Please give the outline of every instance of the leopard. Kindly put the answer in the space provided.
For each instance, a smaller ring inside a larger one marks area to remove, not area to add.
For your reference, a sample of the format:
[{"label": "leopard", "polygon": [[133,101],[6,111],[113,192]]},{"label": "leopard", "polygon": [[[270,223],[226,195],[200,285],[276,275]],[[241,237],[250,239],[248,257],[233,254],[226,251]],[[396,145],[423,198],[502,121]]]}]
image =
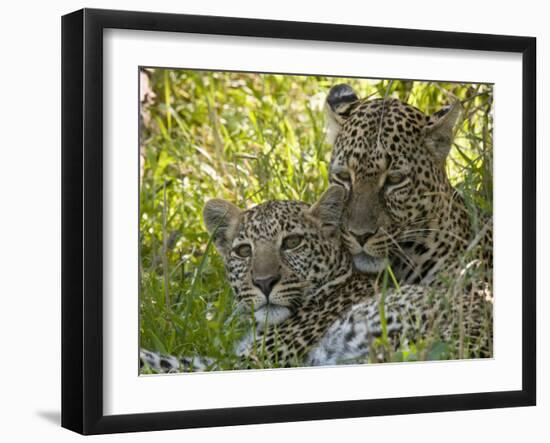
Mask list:
[{"label": "leopard", "polygon": [[347,191],[348,197],[345,213],[346,233],[345,245],[353,256],[354,267],[358,272],[378,273],[390,265],[399,281],[404,284],[437,284],[453,279],[471,262],[476,262],[485,289],[490,285],[492,266],[492,218],[468,207],[464,199],[450,181],[445,166],[453,141],[454,132],[461,119],[463,108],[458,100],[432,114],[426,114],[419,109],[387,94],[384,98],[360,98],[349,84],[337,84],[329,90],[325,104],[328,142],[332,147],[329,170],[329,183],[342,185]]},{"label": "leopard", "polygon": [[[245,368],[337,365],[364,362],[373,356],[383,360],[378,350],[374,351],[372,343],[382,337],[391,338],[394,349],[408,340],[421,340],[439,330],[438,337],[449,341],[460,327],[468,332],[461,337],[470,337],[468,355],[491,356],[490,343],[474,338],[481,336],[480,327],[491,314],[491,306],[482,298],[457,297],[448,309],[449,298],[420,285],[410,285],[385,291],[377,289],[378,283],[371,275],[353,272],[353,257],[344,245],[343,218],[347,193],[341,185],[331,185],[314,205],[298,201],[270,200],[244,211],[232,203],[221,199],[208,200],[203,211],[204,221],[213,243],[223,259],[228,283],[231,287],[236,301],[236,311],[255,320],[254,327],[234,348]],[[216,361],[207,357],[175,357],[141,349],[139,364],[159,373],[174,372],[193,372],[216,369]],[[467,310],[470,314],[461,316],[457,314]],[[384,320],[380,317],[384,305]]]}]

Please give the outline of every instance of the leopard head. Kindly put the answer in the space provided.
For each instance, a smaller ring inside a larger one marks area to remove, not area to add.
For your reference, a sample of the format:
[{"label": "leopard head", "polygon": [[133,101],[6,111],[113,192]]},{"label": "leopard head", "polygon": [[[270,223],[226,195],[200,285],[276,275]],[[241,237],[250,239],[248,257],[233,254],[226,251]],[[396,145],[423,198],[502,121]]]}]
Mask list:
[{"label": "leopard head", "polygon": [[227,277],[239,305],[244,311],[253,312],[257,323],[276,324],[288,318],[321,287],[334,281],[340,276],[351,272],[351,261],[341,243],[341,222],[346,193],[342,187],[333,184],[312,207],[299,201],[269,201],[244,211],[227,201],[216,198],[207,202],[203,211],[205,225],[224,260]]},{"label": "leopard head", "polygon": [[345,187],[348,193],[344,217],[347,229],[346,244],[353,257],[355,268],[361,272],[378,272],[384,268],[393,255],[408,255],[410,251],[422,249],[422,242],[433,227],[433,221],[442,219],[446,206],[444,202],[453,192],[445,171],[445,162],[452,144],[454,128],[461,114],[461,106],[459,102],[428,116],[416,108],[393,98],[366,100],[360,100],[349,85],[336,85],[329,91],[326,104],[329,138],[333,145],[330,167],[330,182]]}]

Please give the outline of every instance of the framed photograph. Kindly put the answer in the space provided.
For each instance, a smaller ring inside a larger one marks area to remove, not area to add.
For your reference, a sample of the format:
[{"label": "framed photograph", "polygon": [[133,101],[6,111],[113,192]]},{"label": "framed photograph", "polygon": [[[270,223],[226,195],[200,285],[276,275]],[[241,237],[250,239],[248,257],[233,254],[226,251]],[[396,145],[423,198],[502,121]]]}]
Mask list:
[{"label": "framed photograph", "polygon": [[535,405],[536,399],[536,315],[535,38],[200,16],[83,9],[63,17],[62,24],[62,426],[83,434],[92,434]]}]

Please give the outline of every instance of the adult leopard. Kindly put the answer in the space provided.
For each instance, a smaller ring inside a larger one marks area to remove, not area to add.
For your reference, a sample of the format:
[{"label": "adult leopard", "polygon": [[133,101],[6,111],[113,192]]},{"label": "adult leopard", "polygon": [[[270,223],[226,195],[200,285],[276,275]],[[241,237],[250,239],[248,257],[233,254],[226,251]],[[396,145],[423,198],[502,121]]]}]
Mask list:
[{"label": "adult leopard", "polygon": [[[452,298],[417,285],[405,286],[399,290],[375,291],[375,281],[371,276],[353,273],[351,257],[342,243],[341,221],[346,200],[346,190],[333,184],[313,207],[298,201],[269,201],[245,211],[226,201],[217,199],[209,201],[204,208],[205,224],[224,260],[227,277],[241,312],[255,317],[255,326],[235,349],[245,366],[261,367],[336,364],[363,361],[371,356],[373,343],[379,336],[391,341],[394,347],[411,340],[415,342],[439,340],[456,341],[454,356],[490,356],[490,334],[482,335],[492,315],[492,306],[480,297],[470,298],[465,295]],[[178,358],[141,350],[141,363],[158,372],[176,372],[188,370],[216,369],[216,362],[207,358]],[[381,318],[381,302],[384,309],[385,322]]]},{"label": "adult leopard", "polygon": [[482,265],[485,280],[492,267],[492,220],[485,220],[482,228],[474,233],[469,212],[463,199],[450,183],[445,170],[445,162],[452,145],[454,129],[461,114],[462,105],[458,102],[432,115],[427,115],[416,108],[393,98],[377,99],[360,99],[349,85],[341,84],[331,88],[326,101],[329,140],[333,145],[330,166],[330,181],[345,187],[349,195],[345,218],[347,223],[346,245],[353,256],[355,268],[361,272],[380,272],[390,262],[399,280],[405,283],[431,284],[438,277],[453,277],[466,266],[461,260],[465,253],[483,240],[482,254],[474,258]]}]

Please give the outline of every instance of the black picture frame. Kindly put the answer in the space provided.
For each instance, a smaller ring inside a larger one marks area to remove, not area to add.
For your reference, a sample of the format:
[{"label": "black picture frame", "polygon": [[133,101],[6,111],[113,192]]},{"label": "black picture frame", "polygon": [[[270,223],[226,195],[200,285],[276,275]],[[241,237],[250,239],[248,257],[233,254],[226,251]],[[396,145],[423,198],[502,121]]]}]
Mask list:
[{"label": "black picture frame", "polygon": [[[94,434],[325,419],[536,405],[536,74],[536,38],[525,37],[309,23],[141,12],[83,9],[64,16],[62,20],[62,426],[83,434]],[[103,121],[103,31],[109,28],[325,41],[505,52],[521,54],[523,70],[522,111],[523,254],[522,261],[522,389],[515,391],[493,392],[299,404],[283,404],[248,407],[106,416],[103,411],[103,340],[102,336],[103,314],[102,284],[103,252]]]}]

